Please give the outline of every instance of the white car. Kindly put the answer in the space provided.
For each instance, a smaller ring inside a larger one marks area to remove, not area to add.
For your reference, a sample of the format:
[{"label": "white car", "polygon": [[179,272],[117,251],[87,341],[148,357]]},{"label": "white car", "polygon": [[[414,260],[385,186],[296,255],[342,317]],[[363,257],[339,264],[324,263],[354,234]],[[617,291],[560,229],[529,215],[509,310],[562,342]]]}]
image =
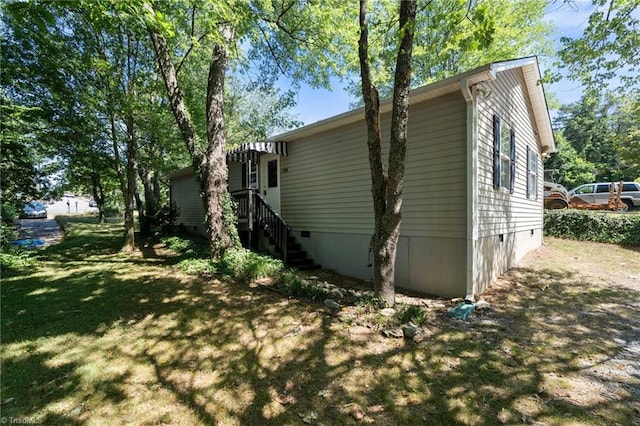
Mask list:
[{"label": "white car", "polygon": [[47,212],[46,208],[42,202],[37,201],[33,201],[24,204],[22,212],[20,216],[27,219],[47,218]]},{"label": "white car", "polygon": [[[610,191],[611,187],[611,183],[592,183],[581,185],[569,191],[569,197],[578,196],[588,202],[598,204],[606,204],[609,200]],[[640,207],[640,183],[632,182],[623,182],[621,197],[621,201],[627,205],[629,210],[635,207]],[[614,190],[617,197],[619,183],[615,183]]]}]

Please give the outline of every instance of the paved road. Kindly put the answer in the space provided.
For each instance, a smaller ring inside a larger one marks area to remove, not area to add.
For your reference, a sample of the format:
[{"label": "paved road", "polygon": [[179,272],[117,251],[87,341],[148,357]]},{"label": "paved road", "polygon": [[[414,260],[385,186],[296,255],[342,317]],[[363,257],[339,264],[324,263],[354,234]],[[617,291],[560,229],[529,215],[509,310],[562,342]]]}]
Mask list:
[{"label": "paved road", "polygon": [[58,215],[71,215],[88,213],[98,210],[88,206],[88,200],[81,198],[65,198],[61,200],[46,206],[48,214],[48,219],[22,219],[19,221],[20,225],[20,238],[40,239],[45,241],[45,246],[57,243],[62,239],[63,233],[58,224],[53,218]]},{"label": "paved road", "polygon": [[63,233],[58,224],[54,219],[22,219],[19,221],[20,225],[20,238],[40,239],[45,241],[45,246],[57,243],[62,239]]}]

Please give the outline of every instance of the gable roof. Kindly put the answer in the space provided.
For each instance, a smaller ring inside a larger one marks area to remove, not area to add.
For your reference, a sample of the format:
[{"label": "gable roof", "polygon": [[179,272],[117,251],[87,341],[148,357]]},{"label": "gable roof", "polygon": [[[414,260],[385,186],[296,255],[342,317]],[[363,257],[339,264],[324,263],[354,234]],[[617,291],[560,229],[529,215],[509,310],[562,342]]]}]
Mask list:
[{"label": "gable roof", "polygon": [[[544,153],[550,153],[555,151],[555,145],[551,123],[544,93],[544,89],[540,81],[541,75],[539,69],[537,57],[529,57],[493,63],[411,90],[410,95],[410,104],[414,104],[461,90],[464,80],[469,87],[480,83],[495,80],[499,72],[517,68],[521,68],[524,76],[526,91],[530,99],[535,126]],[[268,139],[268,141],[292,141],[341,126],[361,121],[364,115],[364,106],[360,108],[331,117],[287,132]],[[386,98],[380,101],[380,113],[391,112],[392,104],[392,98]]]}]

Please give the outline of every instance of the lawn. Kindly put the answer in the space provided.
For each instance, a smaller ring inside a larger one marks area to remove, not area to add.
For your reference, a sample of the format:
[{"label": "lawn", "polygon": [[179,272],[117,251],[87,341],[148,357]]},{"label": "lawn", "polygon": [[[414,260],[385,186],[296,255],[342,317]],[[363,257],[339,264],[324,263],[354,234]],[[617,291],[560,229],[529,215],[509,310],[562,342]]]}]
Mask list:
[{"label": "lawn", "polygon": [[502,278],[483,296],[492,305],[488,311],[472,313],[465,322],[448,318],[445,313],[453,301],[422,307],[428,319],[426,337],[419,342],[385,337],[326,309],[322,303],[287,297],[259,286],[185,275],[177,270],[175,254],[157,244],[145,246],[137,255],[119,254],[122,230],[118,224],[70,223],[64,241],[40,252],[33,268],[19,275],[2,277],[1,291],[2,416],[6,420],[70,425],[79,424],[222,424],[226,425],[277,424],[459,424],[640,425],[640,256],[638,250],[609,245],[551,239]]}]

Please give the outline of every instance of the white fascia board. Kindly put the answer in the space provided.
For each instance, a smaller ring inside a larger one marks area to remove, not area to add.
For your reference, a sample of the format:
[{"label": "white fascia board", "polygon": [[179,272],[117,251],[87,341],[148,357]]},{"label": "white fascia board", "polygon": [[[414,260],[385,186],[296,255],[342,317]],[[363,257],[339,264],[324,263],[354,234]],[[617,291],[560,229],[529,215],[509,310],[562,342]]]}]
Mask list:
[{"label": "white fascia board", "polygon": [[541,78],[537,57],[533,56],[514,60],[495,63],[492,66],[492,71],[496,74],[499,72],[521,67],[525,80],[526,87],[530,100],[536,125],[536,129],[542,148],[542,153],[551,153],[556,151],[555,143],[552,129],[551,122]]}]

